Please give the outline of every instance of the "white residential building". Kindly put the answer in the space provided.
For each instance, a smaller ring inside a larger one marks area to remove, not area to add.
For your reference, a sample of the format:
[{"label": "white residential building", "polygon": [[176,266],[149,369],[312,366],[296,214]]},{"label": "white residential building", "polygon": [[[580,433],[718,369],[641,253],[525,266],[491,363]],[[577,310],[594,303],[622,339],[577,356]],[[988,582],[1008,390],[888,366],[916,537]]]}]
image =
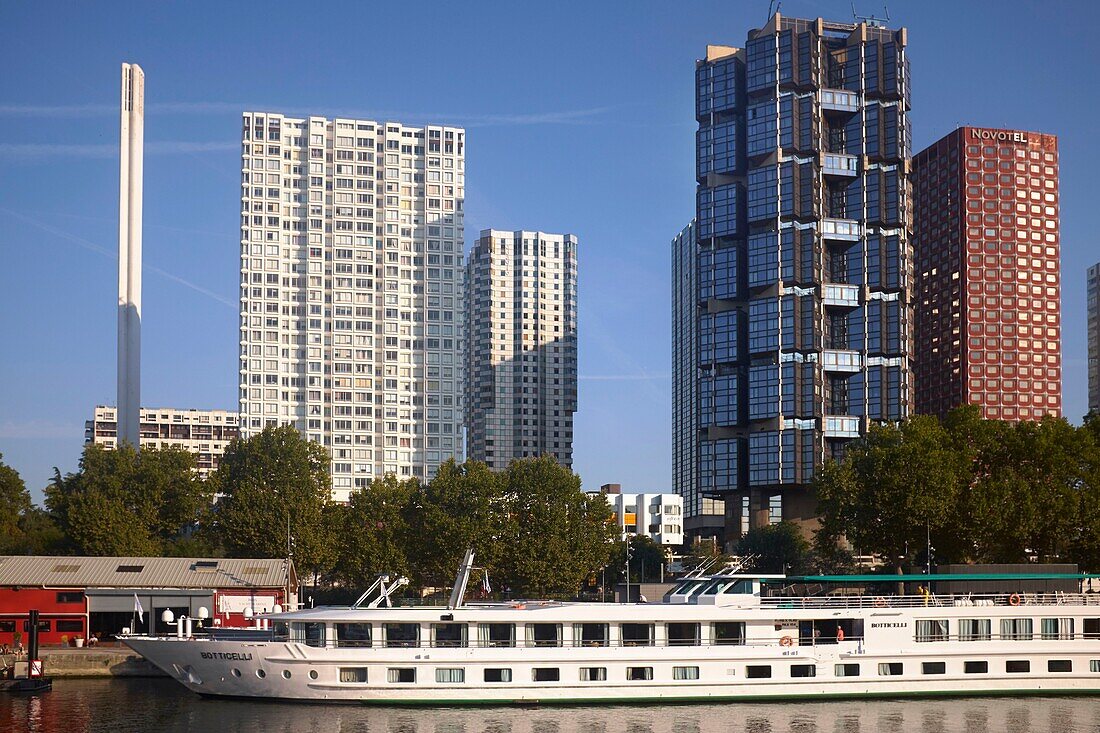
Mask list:
[{"label": "white residential building", "polygon": [[541,232],[483,230],[468,259],[466,283],[466,420],[470,458],[484,462],[494,469],[503,469],[514,459],[552,454],[562,466],[572,467],[573,416],[577,408],[577,238],[570,234],[549,234]]},{"label": "white residential building", "polygon": [[[237,412],[230,411],[165,408],[140,408],[140,448],[153,447],[157,448],[178,447],[189,451],[195,455],[197,473],[204,478],[217,469],[220,459],[229,443],[239,435]],[[112,406],[97,405],[94,412],[94,419],[85,422],[85,444],[92,443],[112,449],[117,445],[117,432],[118,410]]]},{"label": "white residential building", "polygon": [[622,493],[620,484],[606,484],[601,487],[600,492],[612,507],[623,541],[635,535],[647,535],[659,544],[672,547],[678,547],[684,545],[683,520],[683,497],[677,494],[667,493]]},{"label": "white residential building", "polygon": [[465,131],[444,126],[409,127],[398,123],[323,117],[291,118],[277,113],[244,113],[242,133],[240,380],[241,430],[247,436],[270,424],[292,424],[310,440],[323,444],[332,454],[333,496],[338,502],[383,474],[429,479],[443,460],[462,457],[463,225]]}]

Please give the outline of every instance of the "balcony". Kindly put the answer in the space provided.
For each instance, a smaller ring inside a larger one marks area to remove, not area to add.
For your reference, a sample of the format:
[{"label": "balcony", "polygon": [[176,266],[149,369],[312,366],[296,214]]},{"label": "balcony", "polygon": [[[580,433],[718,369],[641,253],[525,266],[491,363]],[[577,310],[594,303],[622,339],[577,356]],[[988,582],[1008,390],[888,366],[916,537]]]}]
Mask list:
[{"label": "balcony", "polygon": [[859,307],[859,297],[860,287],[856,285],[836,284],[826,284],[823,288],[823,295],[824,305],[849,308]]},{"label": "balcony", "polygon": [[824,418],[824,434],[826,438],[856,438],[860,437],[860,418],[856,416],[849,416],[827,415]]},{"label": "balcony", "polygon": [[827,153],[824,155],[823,174],[844,177],[854,177],[858,175],[858,156],[839,153]]},{"label": "balcony", "polygon": [[822,368],[827,372],[853,373],[858,372],[862,369],[862,358],[860,352],[852,350],[826,350],[822,352]]},{"label": "balcony", "polygon": [[856,220],[846,219],[827,218],[822,220],[821,229],[823,238],[844,241],[856,241],[860,239],[862,230],[860,223]]},{"label": "balcony", "polygon": [[818,92],[818,99],[822,110],[850,113],[860,110],[860,98],[858,93],[843,90],[829,89],[823,89]]}]

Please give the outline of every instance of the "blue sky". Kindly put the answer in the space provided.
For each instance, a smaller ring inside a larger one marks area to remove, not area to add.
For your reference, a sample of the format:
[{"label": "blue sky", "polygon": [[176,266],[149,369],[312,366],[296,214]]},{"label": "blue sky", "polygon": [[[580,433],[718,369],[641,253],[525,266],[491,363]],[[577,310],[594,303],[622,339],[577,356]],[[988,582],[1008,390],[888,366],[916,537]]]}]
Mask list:
[{"label": "blue sky", "polygon": [[[747,29],[765,22],[768,2],[348,3],[339,4],[184,2],[7,2],[0,4],[0,406],[0,450],[38,497],[55,467],[74,471],[94,404],[115,402],[118,83],[120,61],[140,63],[147,77],[144,237],[143,405],[236,409],[239,112],[250,109],[466,125],[468,129],[466,242],[487,227],[576,233],[580,238],[580,392],[575,434],[575,467],[587,487],[618,481],[629,491],[670,489],[670,239],[693,216],[693,67],[707,43],[742,45]],[[1084,269],[1100,258],[1100,238],[1088,224],[1100,156],[1096,135],[1097,3],[892,1],[891,24],[909,27],[915,151],[963,123],[1037,130],[1060,135],[1065,411],[1075,421],[1086,411]],[[784,15],[851,20],[851,2],[783,1]],[[881,3],[860,1],[857,10],[881,14]]]}]

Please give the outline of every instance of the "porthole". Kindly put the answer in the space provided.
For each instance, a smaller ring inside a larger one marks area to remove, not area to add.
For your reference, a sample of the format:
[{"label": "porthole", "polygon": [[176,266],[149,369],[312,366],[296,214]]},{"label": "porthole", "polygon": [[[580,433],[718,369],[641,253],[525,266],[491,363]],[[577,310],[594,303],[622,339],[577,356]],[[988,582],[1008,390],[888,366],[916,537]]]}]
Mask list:
[{"label": "porthole", "polygon": [[234,668],[230,671],[232,671],[232,675],[235,677],[241,677],[241,672],[238,668]]},{"label": "porthole", "polygon": [[314,680],[318,679],[318,674],[316,670],[311,670],[309,671],[309,675],[310,679]]},{"label": "porthole", "polygon": [[256,676],[261,679],[265,678],[266,676],[266,672],[262,669],[257,669],[256,672]]},{"label": "porthole", "polygon": [[288,670],[283,670],[282,675],[284,679],[290,679],[292,675],[290,671]]}]

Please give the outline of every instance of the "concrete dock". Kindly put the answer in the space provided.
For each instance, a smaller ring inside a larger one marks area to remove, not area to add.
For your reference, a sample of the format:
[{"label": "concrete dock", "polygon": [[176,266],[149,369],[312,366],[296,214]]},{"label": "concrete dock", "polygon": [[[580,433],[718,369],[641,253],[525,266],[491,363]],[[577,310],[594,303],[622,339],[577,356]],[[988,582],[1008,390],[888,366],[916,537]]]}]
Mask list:
[{"label": "concrete dock", "polygon": [[[53,678],[70,677],[155,677],[166,676],[163,672],[130,649],[122,646],[100,646],[95,648],[45,647],[40,650],[45,675]],[[16,659],[15,655],[0,655],[0,667],[9,667],[15,663]]]}]

